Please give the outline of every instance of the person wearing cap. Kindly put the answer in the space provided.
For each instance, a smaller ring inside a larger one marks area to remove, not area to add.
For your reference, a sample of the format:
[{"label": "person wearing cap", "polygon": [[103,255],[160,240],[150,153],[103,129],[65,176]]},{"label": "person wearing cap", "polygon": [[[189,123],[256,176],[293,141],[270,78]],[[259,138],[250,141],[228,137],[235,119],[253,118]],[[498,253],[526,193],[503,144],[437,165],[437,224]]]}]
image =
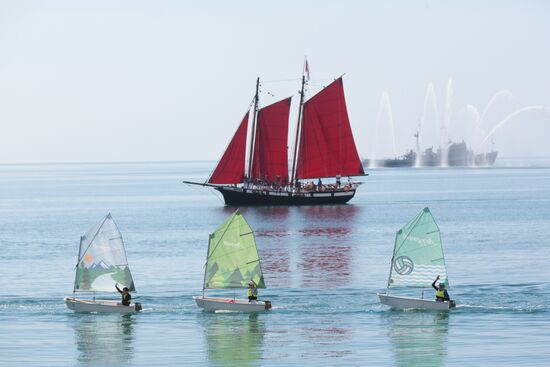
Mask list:
[{"label": "person wearing cap", "polygon": [[440,302],[449,301],[450,301],[450,298],[448,293],[446,289],[445,288],[445,284],[442,282],[439,283],[438,287],[436,287],[436,283],[440,278],[439,274],[432,284],[432,286],[436,291],[436,301]]},{"label": "person wearing cap", "polygon": [[118,286],[118,282],[117,284],[116,282],[115,287],[120,294],[121,294],[122,300],[122,305],[129,306],[130,306],[131,297],[128,287],[124,287],[121,291]]},{"label": "person wearing cap", "polygon": [[258,292],[256,283],[252,280],[248,283],[249,288],[248,289],[248,297],[249,303],[250,303],[257,300]]}]

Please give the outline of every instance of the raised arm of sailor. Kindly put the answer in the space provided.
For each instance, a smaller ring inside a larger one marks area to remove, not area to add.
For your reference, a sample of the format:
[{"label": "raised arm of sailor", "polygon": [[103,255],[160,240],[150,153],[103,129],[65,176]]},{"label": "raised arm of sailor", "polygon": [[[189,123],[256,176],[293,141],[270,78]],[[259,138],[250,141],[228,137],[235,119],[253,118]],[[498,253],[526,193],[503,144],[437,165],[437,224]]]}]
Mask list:
[{"label": "raised arm of sailor", "polygon": [[436,287],[436,283],[440,278],[439,274],[432,284],[432,287],[436,290],[438,290],[438,287]]},{"label": "raised arm of sailor", "polygon": [[118,288],[118,283],[116,283],[115,285],[115,289],[116,288],[118,292],[122,294],[123,293],[121,289]]}]

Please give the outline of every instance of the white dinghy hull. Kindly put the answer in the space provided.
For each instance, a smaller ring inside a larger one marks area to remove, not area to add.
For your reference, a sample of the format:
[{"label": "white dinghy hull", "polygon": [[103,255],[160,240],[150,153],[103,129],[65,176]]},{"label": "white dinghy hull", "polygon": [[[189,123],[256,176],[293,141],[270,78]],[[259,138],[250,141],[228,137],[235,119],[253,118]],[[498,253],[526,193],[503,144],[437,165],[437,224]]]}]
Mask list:
[{"label": "white dinghy hull", "polygon": [[140,303],[133,303],[129,306],[124,306],[119,302],[111,300],[97,300],[93,301],[87,300],[80,300],[75,298],[65,297],[64,300],[68,308],[76,312],[83,313],[109,313],[130,314],[138,312],[142,309]]},{"label": "white dinghy hull", "polygon": [[255,301],[255,303],[250,303],[246,300],[227,298],[215,298],[199,296],[192,297],[196,302],[198,306],[204,309],[204,311],[223,311],[246,312],[264,312],[271,309],[271,301]]},{"label": "white dinghy hull", "polygon": [[456,307],[455,302],[451,300],[452,301],[439,302],[434,300],[420,299],[414,298],[393,296],[385,294],[378,294],[381,303],[396,309],[414,309],[437,310],[449,310],[452,308]]}]

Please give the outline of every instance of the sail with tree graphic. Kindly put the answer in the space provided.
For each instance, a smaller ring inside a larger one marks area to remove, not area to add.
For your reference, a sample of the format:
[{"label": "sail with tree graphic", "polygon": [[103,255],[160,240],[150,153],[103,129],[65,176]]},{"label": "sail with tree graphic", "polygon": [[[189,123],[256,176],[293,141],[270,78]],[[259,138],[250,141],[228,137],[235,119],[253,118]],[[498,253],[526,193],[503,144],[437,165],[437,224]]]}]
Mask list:
[{"label": "sail with tree graphic", "polygon": [[204,289],[248,288],[248,284],[251,279],[256,283],[257,288],[265,288],[263,275],[252,229],[246,221],[240,212],[236,211],[210,235],[206,267],[206,271],[203,285]]},{"label": "sail with tree graphic", "polygon": [[220,311],[218,310],[245,312],[259,312],[271,309],[271,301],[251,299],[253,293],[249,293],[249,300],[232,298],[212,297],[205,296],[205,289],[241,289],[256,293],[258,288],[266,288],[253,230],[238,209],[220,225],[209,237],[203,284],[203,295],[193,297],[198,305],[206,311]]}]

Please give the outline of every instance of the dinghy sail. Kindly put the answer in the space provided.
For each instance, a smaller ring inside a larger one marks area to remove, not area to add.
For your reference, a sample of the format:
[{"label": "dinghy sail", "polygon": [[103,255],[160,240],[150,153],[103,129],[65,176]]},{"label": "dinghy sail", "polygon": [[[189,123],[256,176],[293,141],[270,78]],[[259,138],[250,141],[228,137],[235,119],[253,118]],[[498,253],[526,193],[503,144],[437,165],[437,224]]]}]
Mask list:
[{"label": "dinghy sail", "polygon": [[237,210],[221,225],[210,235],[203,284],[203,295],[199,297],[194,297],[198,306],[210,311],[221,310],[253,312],[271,309],[271,303],[267,301],[258,301],[250,304],[247,300],[240,300],[225,298],[212,298],[203,296],[206,289],[247,289],[250,281],[254,282],[257,288],[265,288],[265,284],[253,231],[240,212]]},{"label": "dinghy sail", "polygon": [[81,237],[74,287],[75,292],[116,292],[115,285],[117,283],[122,287],[127,287],[131,293],[135,290],[134,282],[128,264],[122,236],[110,214],[108,214],[105,218]]},{"label": "dinghy sail", "polygon": [[[82,237],[81,236],[73,292],[117,292],[115,285],[119,284],[119,288],[128,288],[129,292],[135,292],[135,285],[129,268],[122,236],[111,215],[108,214]],[[65,298],[68,307],[76,311],[93,312],[116,312],[127,313],[136,311],[135,303],[134,307],[118,305],[113,301],[97,301],[89,302],[76,299],[73,294],[73,298]]]},{"label": "dinghy sail", "polygon": [[396,233],[394,248],[388,281],[386,295],[379,294],[382,303],[398,308],[424,308],[447,309],[454,306],[454,302],[436,302],[430,299],[429,300],[392,296],[388,295],[390,287],[431,288],[432,283],[438,275],[448,289],[449,285],[443,250],[440,231],[429,209],[425,207],[419,214]]}]

